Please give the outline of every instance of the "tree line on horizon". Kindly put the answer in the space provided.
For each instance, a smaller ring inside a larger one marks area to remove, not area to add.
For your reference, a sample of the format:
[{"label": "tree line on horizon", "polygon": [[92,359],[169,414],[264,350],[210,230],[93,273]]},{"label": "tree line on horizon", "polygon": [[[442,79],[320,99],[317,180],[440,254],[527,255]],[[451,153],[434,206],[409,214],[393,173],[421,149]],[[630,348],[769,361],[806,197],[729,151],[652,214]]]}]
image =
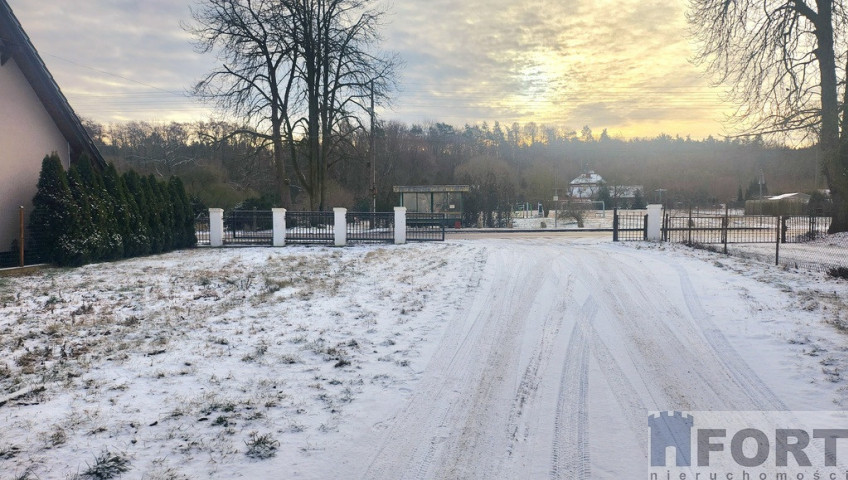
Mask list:
[{"label": "tree line on horizon", "polygon": [[[570,181],[591,169],[602,176],[609,186],[641,186],[644,199],[649,203],[660,200],[657,190],[663,190],[662,202],[672,205],[706,206],[737,201],[741,190],[749,197],[750,185],[763,175],[769,193],[812,192],[821,188],[815,147],[793,148],[764,142],[761,137],[696,139],[662,134],[652,138],[622,139],[611,137],[604,131],[596,137],[587,125],[580,132],[531,123],[502,126],[498,122],[456,127],[445,123],[413,124],[386,122],[377,125],[374,144],[378,210],[389,210],[399,202],[391,187],[398,185],[465,184],[474,186],[471,203],[492,211],[519,203],[543,204],[548,209],[554,195],[567,196]],[[241,125],[212,120],[187,123],[128,122],[105,125],[86,120],[84,123],[104,156],[122,170],[130,169],[164,178],[180,176],[196,208],[250,206],[265,208],[281,205],[274,179],[275,158],[267,143],[239,132]],[[341,206],[360,211],[370,210],[370,137],[363,131],[353,137],[350,148],[327,172],[327,208]],[[311,205],[306,192],[295,180],[289,188],[295,210],[308,210]]]}]

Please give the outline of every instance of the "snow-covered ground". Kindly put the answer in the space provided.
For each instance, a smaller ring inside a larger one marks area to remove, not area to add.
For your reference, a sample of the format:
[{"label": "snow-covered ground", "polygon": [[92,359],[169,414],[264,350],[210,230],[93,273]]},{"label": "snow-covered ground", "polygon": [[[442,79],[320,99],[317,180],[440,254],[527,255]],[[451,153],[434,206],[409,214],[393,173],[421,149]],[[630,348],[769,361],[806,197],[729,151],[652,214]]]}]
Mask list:
[{"label": "snow-covered ground", "polygon": [[543,236],[506,239],[487,238],[398,246],[363,246],[340,249],[303,247],[199,250],[0,280],[0,478],[85,478],[99,466],[120,465],[128,470],[120,479],[255,478],[628,478],[647,470],[647,412],[651,410],[835,410],[848,405],[848,310],[843,306],[848,284],[817,273],[797,272],[670,245],[614,244],[603,239]]},{"label": "snow-covered ground", "polygon": [[[554,211],[550,211],[548,217],[539,216],[531,212],[524,216],[523,212],[517,212],[512,219],[513,228],[518,229],[574,229],[578,228],[577,222],[573,217],[563,218]],[[584,224],[583,228],[596,229],[601,228],[608,229],[612,229],[613,225],[613,210],[601,211],[592,211],[585,211],[583,216]],[[644,215],[644,210],[641,211]]]}]

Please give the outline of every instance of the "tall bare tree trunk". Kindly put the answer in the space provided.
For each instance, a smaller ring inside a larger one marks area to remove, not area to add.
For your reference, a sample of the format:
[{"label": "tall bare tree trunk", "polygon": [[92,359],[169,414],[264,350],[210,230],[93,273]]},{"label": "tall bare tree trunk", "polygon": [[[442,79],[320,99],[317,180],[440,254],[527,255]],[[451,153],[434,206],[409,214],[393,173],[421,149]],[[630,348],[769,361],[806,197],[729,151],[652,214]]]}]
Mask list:
[{"label": "tall bare tree trunk", "polygon": [[832,193],[835,207],[831,227],[831,231],[843,231],[848,229],[844,215],[838,216],[840,202],[838,198],[838,166],[842,154],[840,146],[838,91],[834,45],[833,24],[833,0],[817,0],[818,13],[815,24],[816,28],[815,33],[818,47],[815,52],[819,65],[821,92],[821,127],[819,147],[821,151],[822,163],[821,167]]}]

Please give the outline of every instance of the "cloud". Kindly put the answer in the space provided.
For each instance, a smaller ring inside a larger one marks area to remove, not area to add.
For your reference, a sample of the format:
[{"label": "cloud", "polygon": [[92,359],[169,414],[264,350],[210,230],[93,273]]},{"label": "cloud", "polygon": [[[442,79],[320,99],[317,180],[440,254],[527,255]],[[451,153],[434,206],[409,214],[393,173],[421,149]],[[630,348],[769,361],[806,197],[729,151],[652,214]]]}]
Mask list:
[{"label": "cloud", "polygon": [[[724,110],[718,94],[687,60],[693,54],[686,36],[683,1],[638,0],[462,0],[391,0],[383,32],[385,49],[399,53],[406,65],[401,74],[400,89],[390,110],[381,113],[384,117],[410,122],[434,120],[457,124],[499,121],[503,124],[533,121],[577,128],[585,124],[630,136],[663,132],[703,136],[717,132]],[[62,88],[80,114],[104,121],[123,119],[187,120],[204,116],[208,111],[180,94],[216,64],[215,56],[195,54],[188,34],[181,29],[180,22],[189,20],[190,0],[84,0],[50,3],[8,0]]]}]

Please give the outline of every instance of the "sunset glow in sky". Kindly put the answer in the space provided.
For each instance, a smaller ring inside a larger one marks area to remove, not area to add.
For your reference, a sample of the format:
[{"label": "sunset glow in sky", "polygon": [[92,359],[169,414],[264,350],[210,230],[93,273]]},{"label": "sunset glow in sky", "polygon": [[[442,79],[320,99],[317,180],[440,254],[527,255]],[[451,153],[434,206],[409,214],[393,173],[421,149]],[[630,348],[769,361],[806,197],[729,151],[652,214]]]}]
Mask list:
[{"label": "sunset glow in sky", "polygon": [[[411,123],[444,122],[452,124],[536,122],[579,130],[587,124],[597,133],[606,127],[611,135],[626,137],[656,136],[661,133],[699,138],[729,133],[722,122],[732,106],[722,102],[721,89],[711,88],[703,73],[688,61],[694,55],[685,20],[686,1],[604,0],[530,0],[519,2],[500,0],[391,0],[384,30],[384,49],[397,52],[405,62],[392,109],[381,112],[381,118]],[[190,37],[179,24],[190,20],[190,0],[83,0],[55,2],[9,0],[12,8],[78,115],[104,122],[127,120],[188,121],[208,118],[211,111],[184,95],[188,88],[215,65],[215,57],[194,53]]]}]

